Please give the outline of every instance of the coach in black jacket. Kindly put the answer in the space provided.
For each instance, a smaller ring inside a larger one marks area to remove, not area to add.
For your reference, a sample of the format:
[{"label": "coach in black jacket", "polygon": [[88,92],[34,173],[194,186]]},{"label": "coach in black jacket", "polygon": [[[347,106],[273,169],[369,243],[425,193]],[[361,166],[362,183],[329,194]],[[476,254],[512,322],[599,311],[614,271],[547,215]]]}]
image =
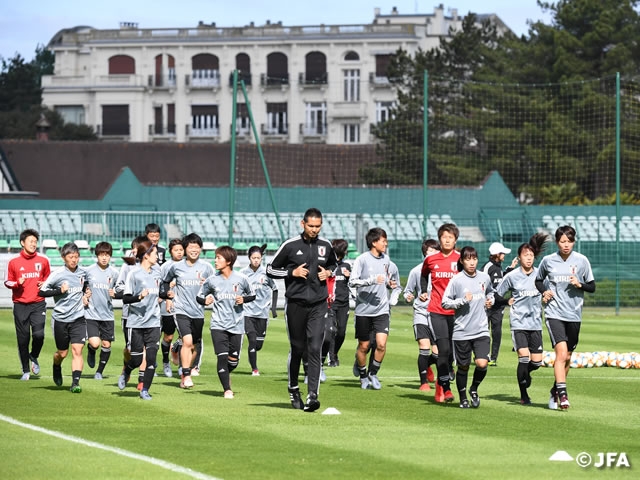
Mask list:
[{"label": "coach in black jacket", "polygon": [[[293,407],[309,412],[317,410],[321,406],[318,400],[319,380],[321,365],[321,350],[328,307],[327,300],[328,295],[326,280],[336,266],[337,261],[330,242],[318,236],[322,225],[322,214],[318,209],[310,208],[305,212],[301,225],[303,229],[302,234],[285,241],[276,252],[272,261],[267,267],[267,276],[276,279],[284,279],[286,288],[285,317],[290,344],[290,352],[288,362],[288,384],[290,399]],[[308,362],[308,394],[306,404],[302,403],[298,382],[301,361],[306,351]]]}]

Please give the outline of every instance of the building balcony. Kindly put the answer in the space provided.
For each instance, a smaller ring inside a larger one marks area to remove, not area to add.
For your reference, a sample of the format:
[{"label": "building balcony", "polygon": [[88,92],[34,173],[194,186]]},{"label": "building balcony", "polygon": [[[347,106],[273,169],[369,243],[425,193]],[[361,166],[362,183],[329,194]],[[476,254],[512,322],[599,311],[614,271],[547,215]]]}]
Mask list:
[{"label": "building balcony", "polygon": [[196,128],[189,124],[187,124],[185,130],[186,135],[187,139],[192,140],[202,140],[219,141],[220,135],[220,131],[218,126],[202,127]]},{"label": "building balcony", "polygon": [[175,71],[172,72],[174,73],[149,75],[148,78],[148,86],[152,89],[171,89],[176,87],[177,81]]},{"label": "building balcony", "polygon": [[375,72],[370,72],[369,77],[369,83],[371,88],[391,88],[391,84],[389,78],[386,76],[378,76]]},{"label": "building balcony", "polygon": [[299,133],[304,143],[325,143],[328,131],[327,124],[310,125],[301,123],[299,126]]},{"label": "building balcony", "polygon": [[204,69],[202,70],[193,70],[192,73],[185,76],[185,85],[191,89],[215,89],[219,88],[221,83],[220,78],[219,70]]},{"label": "building balcony", "polygon": [[261,87],[268,88],[284,88],[288,87],[289,83],[289,74],[283,74],[280,76],[269,76],[263,73],[260,78],[260,83]]},{"label": "building balcony", "polygon": [[137,88],[142,88],[147,86],[148,81],[143,75],[127,74],[120,74],[116,75],[100,75],[91,77],[87,76],[72,76],[46,75],[42,77],[42,88],[49,91],[61,90],[68,91],[76,89],[81,90],[116,89]]},{"label": "building balcony", "polygon": [[329,110],[331,118],[350,119],[356,119],[363,120],[367,119],[366,102],[345,102],[334,102]]},{"label": "building balcony", "polygon": [[[244,81],[245,86],[251,86],[252,82],[252,78],[251,73],[245,73],[239,72],[238,75],[238,82],[243,81]],[[233,88],[233,74],[232,72],[229,76],[229,86]]]},{"label": "building balcony", "polygon": [[323,74],[317,75],[311,75],[304,73],[299,73],[298,82],[300,87],[304,89],[321,88],[319,89],[326,88],[328,83],[328,73],[324,72]]},{"label": "building balcony", "polygon": [[176,133],[176,125],[174,124],[163,125],[155,124],[149,124],[149,136],[153,138],[168,138],[175,137]]},{"label": "building balcony", "polygon": [[265,124],[261,124],[261,134],[266,142],[276,142],[280,141],[285,142],[288,138],[289,128],[288,124],[279,125],[274,127]]}]

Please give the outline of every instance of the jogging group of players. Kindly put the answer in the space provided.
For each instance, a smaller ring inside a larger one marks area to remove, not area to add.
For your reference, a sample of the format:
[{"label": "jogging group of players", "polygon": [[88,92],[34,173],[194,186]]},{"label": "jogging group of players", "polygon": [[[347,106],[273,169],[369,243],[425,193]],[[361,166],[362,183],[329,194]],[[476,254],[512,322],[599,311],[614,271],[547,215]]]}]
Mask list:
[{"label": "jogging group of players", "polygon": [[[345,261],[348,244],[343,238],[330,241],[321,237],[322,212],[310,207],[301,220],[302,233],[283,242],[266,267],[262,264],[266,245],[248,248],[249,265],[238,272],[233,269],[238,254],[230,245],[216,248],[214,265],[200,258],[203,242],[196,232],[171,241],[166,249],[158,245],[161,234],[158,224],[148,224],[143,235],[133,240],[132,249],[120,271],[111,266],[112,246],[104,241],[94,247],[97,263],[87,268],[79,266],[79,248],[71,241],[59,249],[65,265],[51,272],[47,258],[38,253],[38,232],[29,228],[20,234],[21,252],[9,262],[5,285],[12,290],[16,333],[23,381],[41,372],[39,356],[44,343],[47,296],[55,299],[51,315],[56,351],[53,357],[53,380],[58,387],[63,385],[62,363],[71,349],[72,392],[81,393],[80,380],[84,364],[84,348],[87,343],[87,365],[96,369],[94,379],[101,380],[115,337],[114,298],[122,299],[122,326],[126,346],[118,387],[125,390],[133,371],[137,369],[140,399],[149,400],[160,349],[163,375],[173,376],[171,362],[179,366],[180,388],[194,388],[193,378],[199,374],[206,306],[212,306],[209,327],[217,362],[216,371],[226,399],[234,398],[229,375],[238,365],[246,334],[252,375],[260,376],[256,354],[263,346],[270,314],[275,318],[278,294],[275,279],[285,280],[284,316],[290,345],[287,364],[289,398],[293,408],[311,412],[320,408],[319,389],[325,378],[323,366],[339,366],[339,353],[346,337],[350,299],[355,299],[355,335],[357,342],[353,372],[363,389],[382,389],[379,373],[385,356],[390,324],[390,312],[401,294],[413,305],[415,338],[418,344],[419,390],[428,391],[435,382],[435,402],[452,403],[455,399],[450,383],[455,382],[460,408],[480,407],[479,387],[490,365],[497,365],[503,307],[510,304],[510,327],[514,350],[518,356],[517,376],[521,404],[530,406],[531,373],[543,364],[543,313],[555,355],[554,382],[550,392],[549,409],[570,408],[566,382],[571,355],[578,343],[584,292],[595,292],[595,282],[588,258],[573,250],[577,236],[573,226],[560,226],[555,233],[556,251],[544,257],[537,268],[533,264],[548,243],[548,235],[539,233],[519,246],[511,266],[503,272],[501,263],[510,251],[498,242],[490,246],[490,260],[483,269],[478,268],[478,252],[472,246],[456,247],[460,230],[452,223],[441,224],[437,238],[422,242],[423,261],[411,270],[403,291],[398,270],[387,254],[387,234],[382,228],[373,227],[366,233],[367,250],[351,264]],[[302,366],[308,392],[304,401],[299,387]],[[469,388],[469,369],[475,363]]]}]

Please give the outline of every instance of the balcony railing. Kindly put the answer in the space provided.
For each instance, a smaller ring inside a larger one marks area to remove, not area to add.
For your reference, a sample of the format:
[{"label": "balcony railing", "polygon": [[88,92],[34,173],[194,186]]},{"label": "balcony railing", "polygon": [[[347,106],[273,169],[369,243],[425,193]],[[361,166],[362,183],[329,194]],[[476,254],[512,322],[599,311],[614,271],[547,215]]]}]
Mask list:
[{"label": "balcony railing", "polygon": [[285,85],[289,85],[289,74],[284,74],[280,76],[269,76],[263,73],[260,78],[261,86],[266,87],[279,87]]},{"label": "balcony railing", "polygon": [[309,137],[322,137],[327,135],[327,124],[326,123],[322,124],[313,125],[303,124],[299,124],[299,133],[304,136]]},{"label": "balcony railing", "polygon": [[375,87],[383,88],[392,86],[391,85],[391,84],[388,77],[386,76],[379,76],[375,73],[374,72],[370,72],[369,77],[369,81],[372,86]]},{"label": "balcony railing", "polygon": [[136,87],[145,87],[148,82],[147,78],[143,75],[127,74],[118,74],[116,75],[80,76],[46,75],[42,77],[42,88],[53,90],[61,88],[67,89],[72,88],[108,88],[110,89]]},{"label": "balcony railing", "polygon": [[[238,82],[243,81],[244,81],[245,86],[251,86],[252,82],[252,78],[251,73],[247,73],[239,72],[238,77]],[[229,86],[233,88],[233,74],[232,72],[229,76]]]},{"label": "balcony railing", "polygon": [[328,85],[328,72],[323,72],[325,73],[311,75],[307,73],[299,73],[298,81],[301,86],[308,87],[320,87]]},{"label": "balcony railing", "polygon": [[202,69],[198,70],[193,70],[190,75],[186,75],[185,80],[186,86],[193,88],[211,88],[220,87],[220,75],[219,70],[207,69]]},{"label": "balcony railing", "polygon": [[283,124],[275,126],[270,126],[265,124],[261,124],[261,131],[262,135],[269,136],[279,136],[288,135],[288,124]]},{"label": "balcony railing", "polygon": [[[247,137],[251,135],[251,128],[248,121],[246,126],[237,125],[236,123],[236,135],[242,137]],[[233,125],[230,125],[230,130],[229,128],[230,134],[233,130]]]},{"label": "balcony railing", "polygon": [[174,136],[176,133],[176,124],[161,125],[155,124],[149,124],[149,136]]},{"label": "balcony railing", "polygon": [[176,86],[176,77],[175,70],[171,69],[166,73],[157,74],[148,76],[148,86],[156,88],[170,88]]},{"label": "balcony railing", "polygon": [[191,125],[187,124],[185,131],[187,137],[197,137],[202,138],[207,137],[212,138],[216,138],[220,136],[219,126],[204,127],[196,128]]}]

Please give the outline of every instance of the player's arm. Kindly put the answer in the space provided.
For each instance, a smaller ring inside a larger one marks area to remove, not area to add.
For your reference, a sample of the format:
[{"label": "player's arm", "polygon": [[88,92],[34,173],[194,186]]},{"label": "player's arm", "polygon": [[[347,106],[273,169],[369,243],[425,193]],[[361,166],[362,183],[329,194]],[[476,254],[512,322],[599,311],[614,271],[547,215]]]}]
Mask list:
[{"label": "player's arm", "polygon": [[278,250],[274,256],[271,263],[268,264],[266,268],[266,274],[271,278],[278,279],[292,278],[292,273],[295,267],[288,265],[288,245],[282,245]]},{"label": "player's arm", "polygon": [[424,260],[421,272],[420,281],[420,288],[421,292],[427,292],[428,288],[430,272],[430,268],[428,264],[428,257]]}]

